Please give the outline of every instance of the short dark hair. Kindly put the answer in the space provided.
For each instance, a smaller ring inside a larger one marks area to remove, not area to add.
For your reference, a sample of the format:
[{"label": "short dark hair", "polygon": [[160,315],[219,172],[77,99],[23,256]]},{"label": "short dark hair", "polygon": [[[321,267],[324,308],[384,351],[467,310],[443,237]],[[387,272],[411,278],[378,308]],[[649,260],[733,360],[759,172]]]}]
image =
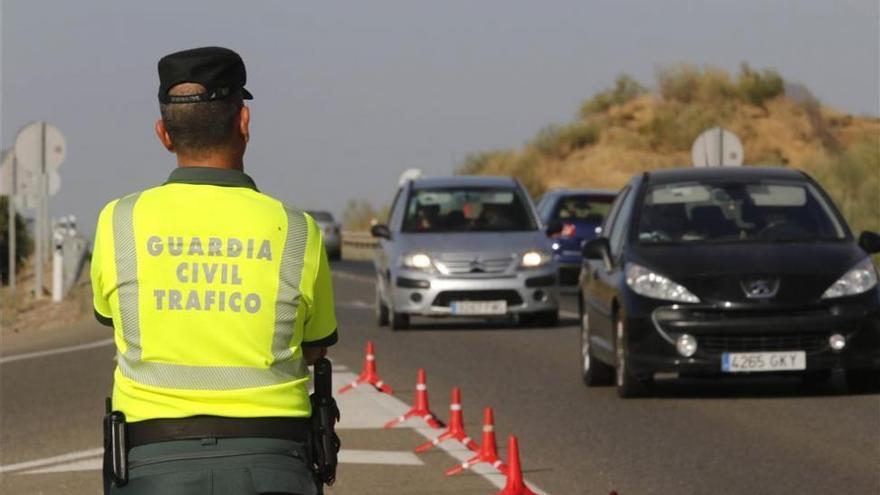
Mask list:
[{"label": "short dark hair", "polygon": [[[160,112],[167,131],[177,151],[187,153],[198,154],[219,148],[223,148],[229,145],[235,129],[236,118],[243,104],[242,94],[240,92],[224,98],[205,102],[160,104]],[[172,88],[168,93],[172,95],[184,95],[197,94],[205,90],[199,84],[183,84]]]}]

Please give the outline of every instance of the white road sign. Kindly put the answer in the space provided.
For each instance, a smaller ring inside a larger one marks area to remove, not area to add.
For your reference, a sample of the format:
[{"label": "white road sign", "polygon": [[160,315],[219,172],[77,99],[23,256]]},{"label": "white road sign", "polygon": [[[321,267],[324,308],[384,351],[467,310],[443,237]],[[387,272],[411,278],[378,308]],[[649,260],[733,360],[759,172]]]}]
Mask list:
[{"label": "white road sign", "polygon": [[43,122],[34,122],[24,127],[16,137],[14,149],[21,170],[32,170],[40,173],[45,151],[45,160],[46,172],[56,171],[66,157],[66,142],[61,132],[53,125]]},{"label": "white road sign", "polygon": [[730,131],[717,126],[704,132],[694,141],[691,151],[693,166],[700,167],[739,166],[743,164],[744,158],[744,150],[740,139]]}]

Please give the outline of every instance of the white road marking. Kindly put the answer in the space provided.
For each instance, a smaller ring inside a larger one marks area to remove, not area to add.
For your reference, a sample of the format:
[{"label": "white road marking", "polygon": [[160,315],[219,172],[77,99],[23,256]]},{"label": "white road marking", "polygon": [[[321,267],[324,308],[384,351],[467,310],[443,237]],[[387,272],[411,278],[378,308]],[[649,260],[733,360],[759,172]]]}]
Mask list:
[{"label": "white road marking", "polygon": [[581,317],[580,316],[577,312],[565,310],[559,310],[559,315],[565,318],[572,318],[576,319]]},{"label": "white road marking", "polygon": [[424,464],[422,460],[412,452],[404,451],[392,451],[343,449],[339,452],[338,459],[340,463],[355,464],[369,464],[386,465],[409,466],[423,466]]},{"label": "white road marking", "polygon": [[59,354],[73,352],[111,345],[115,342],[112,337],[88,343],[64,347],[9,356],[0,357],[0,364],[22,360],[44,357]]},{"label": "white road marking", "polygon": [[2,466],[0,466],[0,473],[23,470],[33,468],[70,461],[80,460],[89,457],[100,456],[104,453],[102,448],[98,448],[69,453],[51,457]]}]

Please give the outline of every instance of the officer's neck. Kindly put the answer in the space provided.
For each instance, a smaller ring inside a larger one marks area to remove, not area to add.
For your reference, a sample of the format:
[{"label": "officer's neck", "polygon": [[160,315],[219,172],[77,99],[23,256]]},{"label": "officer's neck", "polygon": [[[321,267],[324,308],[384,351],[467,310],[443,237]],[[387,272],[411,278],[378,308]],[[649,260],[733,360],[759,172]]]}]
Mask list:
[{"label": "officer's neck", "polygon": [[244,170],[243,157],[238,154],[234,155],[229,153],[213,153],[196,156],[185,155],[178,153],[177,156],[178,167],[184,168],[189,167],[201,167],[223,169]]}]

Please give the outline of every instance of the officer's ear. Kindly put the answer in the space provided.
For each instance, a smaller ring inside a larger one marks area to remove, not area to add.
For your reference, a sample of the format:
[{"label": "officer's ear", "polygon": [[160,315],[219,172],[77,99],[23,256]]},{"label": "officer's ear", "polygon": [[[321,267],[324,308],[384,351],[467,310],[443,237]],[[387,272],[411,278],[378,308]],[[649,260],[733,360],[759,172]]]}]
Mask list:
[{"label": "officer's ear", "polygon": [[249,119],[250,121],[249,107],[243,104],[239,112],[239,130],[246,144],[249,140]]},{"label": "officer's ear", "polygon": [[175,150],[174,146],[172,142],[171,137],[166,128],[163,119],[158,119],[155,124],[155,131],[157,136],[159,140],[162,144],[168,151],[173,153]]}]

